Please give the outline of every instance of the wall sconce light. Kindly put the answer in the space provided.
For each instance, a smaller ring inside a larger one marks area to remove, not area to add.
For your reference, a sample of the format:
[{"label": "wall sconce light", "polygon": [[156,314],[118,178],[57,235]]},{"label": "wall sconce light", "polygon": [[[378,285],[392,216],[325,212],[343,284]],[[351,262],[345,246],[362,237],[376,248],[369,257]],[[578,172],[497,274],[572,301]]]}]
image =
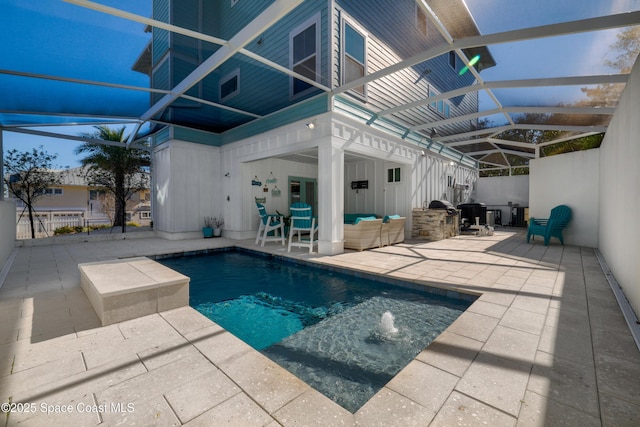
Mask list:
[{"label": "wall sconce light", "polygon": [[436,137],[437,136],[437,132],[435,128],[433,128],[431,129],[430,138],[432,139]]},{"label": "wall sconce light", "polygon": [[230,172],[227,172],[227,174],[226,172],[224,176],[226,177],[230,177]]},{"label": "wall sconce light", "polygon": [[306,127],[310,129],[311,130],[313,130],[315,128],[316,124],[316,120],[314,120],[308,123],[306,123]]},{"label": "wall sconce light", "polygon": [[421,157],[425,157],[426,156],[426,152],[423,150],[421,150],[420,155]]}]

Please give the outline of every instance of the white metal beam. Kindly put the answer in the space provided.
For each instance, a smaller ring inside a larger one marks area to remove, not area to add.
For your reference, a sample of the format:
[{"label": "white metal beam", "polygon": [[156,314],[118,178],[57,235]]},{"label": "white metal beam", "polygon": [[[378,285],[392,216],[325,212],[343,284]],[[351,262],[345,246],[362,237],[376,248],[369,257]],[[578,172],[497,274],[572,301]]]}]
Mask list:
[{"label": "white metal beam", "polygon": [[456,49],[463,49],[542,38],[596,31],[635,25],[640,21],[640,11],[618,14],[529,28],[471,37],[453,41],[453,43],[434,47],[383,69],[343,85],[333,90],[334,94],[345,92],[354,88],[389,75]]},{"label": "white metal beam", "polygon": [[[4,129],[7,131],[53,138],[76,141],[93,143],[112,146],[125,147],[125,143],[121,142],[105,140],[101,139],[87,138],[79,136],[61,134],[52,132],[40,131],[32,129],[16,128]],[[152,148],[142,145],[132,144],[128,147],[148,151],[150,152]]]},{"label": "white metal beam", "polygon": [[509,80],[501,81],[490,81],[467,86],[440,94],[432,97],[428,97],[380,111],[376,114],[380,117],[392,114],[409,109],[419,107],[430,103],[465,95],[469,93],[483,90],[509,88],[539,87],[588,85],[605,84],[624,84],[628,81],[629,73],[619,74],[550,78]]}]

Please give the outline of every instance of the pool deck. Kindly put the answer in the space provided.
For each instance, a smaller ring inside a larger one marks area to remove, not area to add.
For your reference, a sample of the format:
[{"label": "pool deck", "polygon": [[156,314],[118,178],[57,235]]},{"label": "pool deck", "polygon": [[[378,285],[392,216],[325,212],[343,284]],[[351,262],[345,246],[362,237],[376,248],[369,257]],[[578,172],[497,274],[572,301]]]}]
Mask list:
[{"label": "pool deck", "polygon": [[[592,248],[524,243],[524,229],[502,228],[491,237],[463,236],[438,242],[409,241],[392,247],[328,256],[310,255],[303,249],[292,249],[293,257],[478,295],[478,300],[439,337],[354,415],[348,412],[189,307],[175,309],[103,327],[80,287],[78,264],[121,258],[187,252],[231,245],[260,250],[251,240],[233,241],[223,238],[174,241],[150,237],[121,240],[64,242],[18,248],[0,291],[0,403],[11,401],[18,412],[0,415],[0,425],[75,425],[302,426],[450,426],[454,425],[527,426],[640,426],[640,355]],[[268,242],[263,251],[287,256],[286,247]]]}]

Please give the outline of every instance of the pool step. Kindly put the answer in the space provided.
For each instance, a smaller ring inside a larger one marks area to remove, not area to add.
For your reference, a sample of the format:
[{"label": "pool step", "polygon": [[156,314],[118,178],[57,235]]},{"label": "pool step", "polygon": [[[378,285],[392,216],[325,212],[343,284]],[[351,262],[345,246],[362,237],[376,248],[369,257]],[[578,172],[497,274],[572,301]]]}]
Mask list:
[{"label": "pool step", "polygon": [[189,305],[189,278],[157,262],[145,257],[78,264],[81,276],[81,286],[91,303],[103,326],[139,317],[184,306]]}]

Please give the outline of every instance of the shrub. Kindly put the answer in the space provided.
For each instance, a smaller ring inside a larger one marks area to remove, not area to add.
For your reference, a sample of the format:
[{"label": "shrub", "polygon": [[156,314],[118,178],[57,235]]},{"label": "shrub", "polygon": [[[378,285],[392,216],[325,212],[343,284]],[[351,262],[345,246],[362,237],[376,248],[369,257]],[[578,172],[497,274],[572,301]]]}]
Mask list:
[{"label": "shrub", "polygon": [[59,235],[75,233],[76,232],[75,228],[73,228],[69,226],[62,226],[64,227],[59,227],[54,230],[54,235]]}]

